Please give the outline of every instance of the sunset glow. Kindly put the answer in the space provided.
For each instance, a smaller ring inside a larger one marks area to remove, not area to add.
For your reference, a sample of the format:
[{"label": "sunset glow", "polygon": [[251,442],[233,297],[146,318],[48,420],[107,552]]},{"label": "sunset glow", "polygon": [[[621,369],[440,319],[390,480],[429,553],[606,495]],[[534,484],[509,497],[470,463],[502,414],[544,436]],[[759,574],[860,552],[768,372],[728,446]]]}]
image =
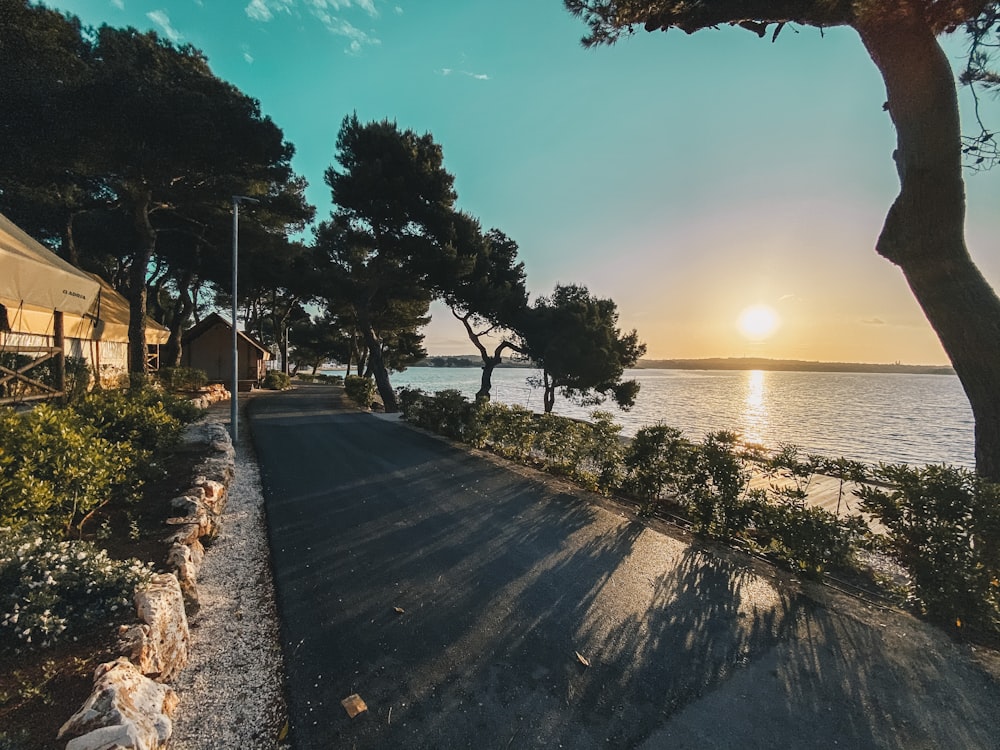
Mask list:
[{"label": "sunset glow", "polygon": [[737,325],[740,331],[748,340],[757,341],[770,337],[777,329],[780,324],[780,320],[776,312],[770,307],[763,305],[755,305],[745,309],[741,312],[737,321]]}]

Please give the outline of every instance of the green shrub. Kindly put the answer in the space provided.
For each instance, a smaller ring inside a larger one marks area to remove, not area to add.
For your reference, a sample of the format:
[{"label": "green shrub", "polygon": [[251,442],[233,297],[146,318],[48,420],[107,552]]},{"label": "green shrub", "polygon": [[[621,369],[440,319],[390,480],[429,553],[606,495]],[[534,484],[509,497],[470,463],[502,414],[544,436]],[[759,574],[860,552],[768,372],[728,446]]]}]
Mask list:
[{"label": "green shrub", "polygon": [[817,575],[828,569],[845,569],[853,564],[854,554],[860,540],[867,529],[867,525],[859,515],[841,519],[822,508],[783,503],[765,503],[760,506],[756,523],[760,534],[767,539],[766,549],[809,575]]},{"label": "green shrub", "polygon": [[271,390],[284,390],[291,387],[291,380],[288,374],[277,370],[268,370],[262,382],[262,387]]},{"label": "green shrub", "polygon": [[691,515],[691,520],[696,531],[715,537],[732,539],[749,529],[757,511],[764,499],[758,494],[747,491],[751,474],[737,434],[725,430],[708,435],[700,446],[690,454],[682,482],[681,501]]},{"label": "green shrub", "polygon": [[208,381],[206,372],[200,369],[185,367],[165,367],[157,371],[156,375],[165,390],[172,392],[187,392],[196,391],[206,386]]},{"label": "green shrub", "polygon": [[663,424],[642,427],[624,450],[623,461],[625,475],[621,484],[624,491],[642,500],[653,501],[661,497],[668,487],[677,483],[686,467],[693,446],[683,438],[681,431]]},{"label": "green shrub", "polygon": [[353,375],[345,378],[344,384],[346,395],[359,406],[363,408],[370,408],[374,402],[375,396],[375,386],[373,381],[369,378]]},{"label": "green shrub", "polygon": [[19,529],[30,524],[49,534],[64,534],[81,525],[89,513],[116,496],[134,497],[142,483],[136,475],[136,467],[145,463],[146,453],[135,450],[130,444],[110,441],[73,410],[41,404],[28,412],[19,413],[10,408],[0,408],[0,526]]},{"label": "green shrub", "polygon": [[294,377],[298,380],[305,383],[311,383],[317,380],[317,377],[311,374],[305,373],[297,373]]},{"label": "green shrub", "polygon": [[967,470],[946,466],[909,467],[902,465],[881,465],[874,476],[889,487],[864,485],[858,490],[864,509],[880,520],[889,530],[890,540],[900,560],[913,577],[915,597],[928,617],[941,622],[964,624],[1000,633],[1000,485],[987,482]]},{"label": "green shrub", "polygon": [[332,384],[343,384],[344,380],[344,377],[340,375],[335,375],[323,374],[321,373],[316,376],[317,379],[322,382]]},{"label": "green shrub", "polygon": [[151,570],[139,561],[115,561],[91,542],[46,540],[40,536],[8,533],[0,538],[0,649],[11,651],[40,649],[85,633],[93,627],[112,622],[131,609],[134,589],[149,581]]},{"label": "green shrub", "polygon": [[138,451],[158,451],[174,446],[179,442],[185,423],[193,420],[201,411],[185,400],[146,386],[127,391],[115,390],[101,390],[93,392],[73,406],[74,410],[97,428],[101,436],[113,442],[129,442]]},{"label": "green shrub", "polygon": [[523,462],[529,457],[534,440],[535,426],[535,414],[524,407],[516,405],[510,406],[500,403],[488,402],[478,404],[473,414],[473,422],[470,428],[470,443],[476,447],[489,449],[504,457]]}]

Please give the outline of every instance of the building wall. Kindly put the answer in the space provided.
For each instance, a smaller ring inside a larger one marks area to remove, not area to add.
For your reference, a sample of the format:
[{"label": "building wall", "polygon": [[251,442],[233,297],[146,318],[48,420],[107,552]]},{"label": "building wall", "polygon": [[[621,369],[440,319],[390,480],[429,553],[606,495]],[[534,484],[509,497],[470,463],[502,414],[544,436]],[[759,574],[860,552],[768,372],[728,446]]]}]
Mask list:
[{"label": "building wall", "polygon": [[[232,380],[232,329],[222,323],[209,328],[199,336],[186,342],[183,347],[182,357],[183,365],[205,371],[209,380],[229,384]],[[238,360],[238,379],[258,381],[263,377],[263,354],[241,337],[237,342]]]}]

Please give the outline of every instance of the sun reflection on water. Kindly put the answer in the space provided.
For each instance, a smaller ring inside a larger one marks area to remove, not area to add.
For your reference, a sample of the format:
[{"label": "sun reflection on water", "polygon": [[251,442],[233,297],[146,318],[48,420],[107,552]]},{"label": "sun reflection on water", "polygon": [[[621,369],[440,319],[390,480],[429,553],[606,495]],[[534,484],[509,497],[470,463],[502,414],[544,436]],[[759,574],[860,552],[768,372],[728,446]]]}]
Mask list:
[{"label": "sun reflection on water", "polygon": [[743,430],[743,438],[745,442],[758,444],[763,443],[768,426],[767,409],[765,402],[765,372],[760,370],[746,371],[745,390],[746,394],[742,416]]}]

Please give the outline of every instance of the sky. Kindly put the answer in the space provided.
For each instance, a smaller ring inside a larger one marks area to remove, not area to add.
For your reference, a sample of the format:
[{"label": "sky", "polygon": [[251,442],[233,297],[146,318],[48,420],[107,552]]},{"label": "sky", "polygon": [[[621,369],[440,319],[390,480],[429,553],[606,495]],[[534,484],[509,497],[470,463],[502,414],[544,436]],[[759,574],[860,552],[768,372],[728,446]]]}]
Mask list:
[{"label": "sky", "polygon": [[[336,134],[344,117],[355,112],[362,121],[390,119],[419,133],[430,132],[443,149],[445,167],[454,175],[459,207],[517,240],[531,295],[549,294],[556,283],[577,283],[617,302],[622,330],[637,329],[650,358],[763,357],[834,361],[946,364],[948,359],[897,268],[874,253],[875,241],[899,186],[891,156],[895,141],[881,79],[854,32],[848,29],[786,28],[774,44],[742,29],[637,34],[609,47],[586,50],[579,43],[587,28],[556,0],[48,0],[45,5],[77,15],[87,25],[133,26],[203,50],[214,72],[256,99],[297,150],[292,165],[310,184],[307,194],[322,219],[329,216],[332,201],[322,173],[334,160]],[[995,289],[1000,283],[1000,171],[967,174],[967,236],[972,256]],[[424,345],[432,355],[473,353],[460,324],[436,302]],[[741,312],[758,305],[774,311],[777,328],[740,328]],[[945,42],[956,67],[962,65],[962,39]],[[983,114],[1000,124],[1000,106],[990,99]],[[963,95],[963,119],[970,132],[968,97]]]}]

